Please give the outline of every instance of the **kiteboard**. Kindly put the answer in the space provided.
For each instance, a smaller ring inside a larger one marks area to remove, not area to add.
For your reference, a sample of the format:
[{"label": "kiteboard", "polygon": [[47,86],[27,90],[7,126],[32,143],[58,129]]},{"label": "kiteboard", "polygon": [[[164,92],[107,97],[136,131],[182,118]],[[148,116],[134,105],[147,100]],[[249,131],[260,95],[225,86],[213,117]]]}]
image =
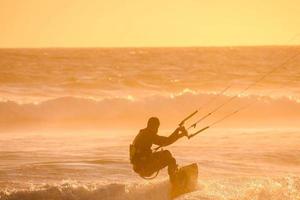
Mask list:
[{"label": "kiteboard", "polygon": [[171,181],[171,186],[170,195],[171,199],[173,199],[179,196],[196,190],[197,189],[198,179],[198,167],[196,163],[194,163],[189,165],[181,167],[176,174],[174,180]]}]

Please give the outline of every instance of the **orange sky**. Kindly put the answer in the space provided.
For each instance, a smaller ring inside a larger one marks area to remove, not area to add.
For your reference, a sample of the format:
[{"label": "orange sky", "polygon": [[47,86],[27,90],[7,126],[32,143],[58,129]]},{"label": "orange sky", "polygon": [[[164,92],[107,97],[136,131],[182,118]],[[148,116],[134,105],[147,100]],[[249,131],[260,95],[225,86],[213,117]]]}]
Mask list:
[{"label": "orange sky", "polygon": [[[143,46],[215,46],[238,45],[269,45],[300,44],[300,0],[294,0],[202,0],[82,0],[0,0],[0,47],[110,47]],[[290,40],[297,35],[296,39]]]}]

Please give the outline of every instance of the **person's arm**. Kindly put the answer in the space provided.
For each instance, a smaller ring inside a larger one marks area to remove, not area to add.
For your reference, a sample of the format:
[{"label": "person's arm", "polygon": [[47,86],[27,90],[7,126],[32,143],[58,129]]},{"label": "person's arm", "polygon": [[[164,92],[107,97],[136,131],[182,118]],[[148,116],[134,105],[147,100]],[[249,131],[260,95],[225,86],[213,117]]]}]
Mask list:
[{"label": "person's arm", "polygon": [[160,146],[167,146],[174,143],[175,142],[180,138],[187,135],[187,132],[185,128],[184,127],[180,127],[176,129],[169,137],[161,136],[156,135],[154,139],[153,143]]}]

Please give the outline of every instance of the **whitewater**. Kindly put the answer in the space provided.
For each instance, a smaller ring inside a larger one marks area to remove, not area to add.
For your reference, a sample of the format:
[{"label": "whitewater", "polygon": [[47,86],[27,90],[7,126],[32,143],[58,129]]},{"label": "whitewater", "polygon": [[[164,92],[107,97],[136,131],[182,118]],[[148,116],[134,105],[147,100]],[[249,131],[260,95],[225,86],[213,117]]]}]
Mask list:
[{"label": "whitewater", "polygon": [[[1,138],[1,174],[0,179],[2,199],[142,199],[168,199],[169,185],[167,181],[167,174],[165,170],[160,173],[157,180],[151,181],[146,181],[134,174],[128,161],[128,145],[131,141],[133,133],[123,135],[118,139],[108,136],[100,136],[96,133],[87,132],[83,133],[51,134],[43,134],[35,133],[10,136],[5,139]],[[199,166],[199,189],[178,199],[300,199],[300,166],[299,147],[300,141],[299,130],[287,130],[283,131],[267,130],[224,130],[220,129],[212,131],[208,134],[204,134],[192,140],[183,139],[169,148],[181,165],[197,162]]]},{"label": "whitewater", "polygon": [[[167,199],[170,187],[166,170],[162,170],[156,180],[145,181],[132,171],[128,156],[129,145],[140,129],[145,127],[147,119],[152,116],[157,116],[161,119],[160,135],[168,135],[175,129],[181,120],[197,108],[200,117],[238,93],[266,73],[300,51],[300,47],[223,47],[221,48],[133,48],[111,49],[0,49],[0,200],[29,200],[43,199],[47,200],[120,199]],[[237,98],[215,114],[198,125],[192,132],[219,119],[239,107],[251,103],[250,107],[226,120],[217,126],[202,133],[190,140],[183,138],[168,148],[181,166],[196,162],[199,167],[199,185],[196,191],[182,196],[177,199],[232,200],[296,200],[300,198],[300,55],[284,66],[262,82]],[[227,86],[232,86],[229,90],[207,106],[202,107]],[[187,124],[188,126],[198,117],[194,117]]]}]

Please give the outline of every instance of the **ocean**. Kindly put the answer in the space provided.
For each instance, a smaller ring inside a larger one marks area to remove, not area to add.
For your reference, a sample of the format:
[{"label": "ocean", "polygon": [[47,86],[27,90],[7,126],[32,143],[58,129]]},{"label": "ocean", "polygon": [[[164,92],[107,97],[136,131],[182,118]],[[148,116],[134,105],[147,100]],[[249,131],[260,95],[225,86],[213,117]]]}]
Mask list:
[{"label": "ocean", "polygon": [[166,170],[162,170],[155,180],[144,180],[134,173],[129,162],[128,148],[138,131],[146,126],[147,119],[152,116],[160,117],[161,124],[159,134],[167,136],[176,128],[181,120],[197,109],[199,113],[187,122],[188,126],[221,105],[226,104],[204,120],[194,129],[189,129],[190,133],[218,121],[238,109],[238,112],[191,139],[183,138],[165,149],[170,150],[180,166],[197,162],[199,169],[198,189],[191,193],[178,197],[179,199],[228,200],[296,200],[300,198],[300,47],[291,46],[281,47],[230,47],[174,48],[109,48],[63,49],[0,49],[0,200],[47,200],[168,199],[170,187]]}]

